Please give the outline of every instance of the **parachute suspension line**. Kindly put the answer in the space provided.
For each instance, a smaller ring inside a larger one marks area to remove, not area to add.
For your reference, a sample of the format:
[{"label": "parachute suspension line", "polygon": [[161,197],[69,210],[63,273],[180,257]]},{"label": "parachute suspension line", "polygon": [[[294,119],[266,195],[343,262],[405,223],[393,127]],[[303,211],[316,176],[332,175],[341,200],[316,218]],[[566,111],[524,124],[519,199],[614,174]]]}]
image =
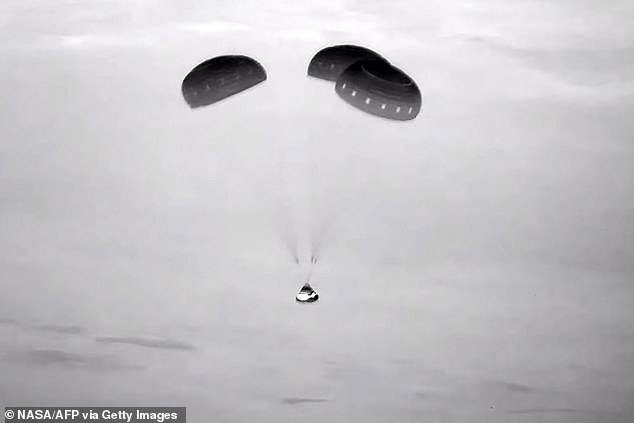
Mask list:
[{"label": "parachute suspension line", "polygon": [[289,192],[291,190],[290,183],[290,179],[288,165],[288,158],[286,154],[284,146],[279,146],[277,151],[278,159],[278,175],[282,186],[280,188],[282,192],[280,193],[282,197],[279,203],[281,207],[286,208],[285,213],[290,221],[280,229],[285,233],[284,240],[287,249],[296,265],[300,266],[299,253],[297,239],[297,224],[296,217],[293,212],[293,208]]},{"label": "parachute suspension line", "polygon": [[314,272],[317,262],[318,259],[313,256],[311,256],[311,261],[309,271],[306,279],[308,283],[309,282]]},{"label": "parachute suspension line", "polygon": [[314,241],[311,241],[311,255],[310,259],[311,267],[312,268],[316,265],[320,257],[319,252],[320,254],[320,248],[319,244]]},{"label": "parachute suspension line", "polygon": [[318,224],[313,225],[313,229],[311,232],[311,263],[316,264],[321,257],[322,248],[326,237],[331,230],[337,218],[336,211],[327,213]]},{"label": "parachute suspension line", "polygon": [[323,241],[324,228],[323,227],[323,218],[318,217],[324,213],[323,206],[323,187],[320,185],[321,181],[317,177],[321,172],[320,166],[316,155],[314,149],[311,149],[310,163],[312,179],[310,181],[310,196],[309,196],[311,216],[311,221],[309,224],[310,246],[310,269],[308,279],[309,280],[313,273],[320,256],[321,245]]},{"label": "parachute suspension line", "polygon": [[284,238],[284,242],[288,251],[292,258],[294,263],[299,266],[299,259],[298,248],[296,240],[294,236],[294,233],[288,233],[288,231]]}]

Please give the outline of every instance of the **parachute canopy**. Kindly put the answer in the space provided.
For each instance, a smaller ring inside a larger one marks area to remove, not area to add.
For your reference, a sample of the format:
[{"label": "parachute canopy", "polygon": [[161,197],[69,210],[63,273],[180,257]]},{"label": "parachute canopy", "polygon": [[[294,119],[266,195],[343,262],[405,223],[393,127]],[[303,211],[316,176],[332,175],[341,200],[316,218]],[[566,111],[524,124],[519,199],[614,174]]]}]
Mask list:
[{"label": "parachute canopy", "polygon": [[421,93],[415,82],[407,75],[399,69],[382,60],[362,60],[350,65],[339,77],[336,82],[335,89],[340,98],[358,109],[370,114],[388,119],[405,121],[415,119],[421,108]]},{"label": "parachute canopy", "polygon": [[252,58],[241,55],[225,55],[212,58],[198,65],[189,72],[182,82],[182,95],[191,108],[203,107],[212,104],[248,89],[266,80],[267,78],[266,72],[262,65]]},{"label": "parachute canopy", "polygon": [[353,45],[338,45],[322,49],[312,59],[308,68],[308,75],[314,77],[335,82],[335,90],[339,97],[356,108],[372,115],[393,120],[406,121],[415,119],[420,112],[422,100],[421,92],[413,79],[399,69],[395,67],[385,58],[379,54],[367,48]]},{"label": "parachute canopy", "polygon": [[357,61],[367,59],[382,60],[388,62],[381,55],[367,48],[354,45],[338,45],[325,48],[318,52],[312,59],[308,68],[308,75],[313,77],[330,81],[336,81],[340,74],[349,66]]}]

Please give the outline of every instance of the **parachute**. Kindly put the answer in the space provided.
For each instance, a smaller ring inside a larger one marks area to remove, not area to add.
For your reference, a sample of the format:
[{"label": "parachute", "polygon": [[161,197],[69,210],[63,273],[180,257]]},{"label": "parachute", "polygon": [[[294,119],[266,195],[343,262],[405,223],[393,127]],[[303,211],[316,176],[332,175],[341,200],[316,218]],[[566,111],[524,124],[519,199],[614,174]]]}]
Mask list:
[{"label": "parachute", "polygon": [[[348,104],[372,116],[395,121],[412,121],[419,115],[422,103],[421,91],[413,79],[403,71],[391,64],[385,57],[368,48],[354,45],[337,45],[324,48],[315,54],[308,65],[307,76],[333,82],[336,94]],[[310,264],[307,282],[297,295],[296,300],[302,302],[309,302],[314,291],[309,283],[317,264],[321,257],[321,250],[325,235],[336,219],[335,215],[313,223],[311,230]],[[348,173],[355,170],[348,167]]]},{"label": "parachute", "polygon": [[335,82],[335,90],[339,97],[352,106],[371,115],[391,120],[406,121],[415,119],[420,112],[422,101],[421,93],[417,85],[411,77],[401,70],[395,67],[385,58],[379,54],[367,48],[353,45],[339,45],[321,49],[312,59],[308,68],[308,75],[314,77]]},{"label": "parachute", "polygon": [[[407,121],[415,119],[420,114],[422,99],[421,92],[413,79],[378,53],[365,47],[353,45],[337,45],[321,49],[310,61],[307,71],[307,76],[334,82],[335,93],[348,104],[368,114],[390,120]],[[211,58],[193,68],[182,81],[181,89],[183,97],[190,108],[194,109],[211,105],[255,86],[267,80],[267,75],[263,66],[252,58],[241,55],[225,55]],[[319,296],[310,284],[314,269],[321,257],[322,244],[327,232],[336,219],[333,215],[326,218],[316,219],[309,224],[310,250],[310,266],[306,282],[296,296],[296,302],[310,303],[318,300]],[[294,218],[293,223],[280,225],[283,239],[298,269],[300,264]],[[280,161],[280,177],[288,181],[299,181],[295,176],[285,174],[286,158]],[[280,208],[286,202],[279,201]],[[287,231],[295,232],[290,235]],[[313,220],[312,216],[306,220]]]},{"label": "parachute", "polygon": [[266,80],[267,78],[266,72],[262,65],[252,58],[241,55],[226,55],[212,58],[196,66],[187,74],[182,83],[182,94],[185,100],[191,108],[196,108],[210,105],[248,89]]},{"label": "parachute", "polygon": [[336,82],[335,89],[340,98],[358,109],[370,114],[388,119],[404,121],[415,119],[421,109],[421,93],[414,81],[402,71],[383,61],[371,60],[363,60],[355,63],[348,67],[339,77]]},{"label": "parachute", "polygon": [[330,81],[336,81],[341,73],[351,65],[360,60],[370,59],[386,61],[381,55],[367,48],[354,45],[338,45],[325,48],[321,50],[312,58],[307,71],[308,75],[313,77]]}]

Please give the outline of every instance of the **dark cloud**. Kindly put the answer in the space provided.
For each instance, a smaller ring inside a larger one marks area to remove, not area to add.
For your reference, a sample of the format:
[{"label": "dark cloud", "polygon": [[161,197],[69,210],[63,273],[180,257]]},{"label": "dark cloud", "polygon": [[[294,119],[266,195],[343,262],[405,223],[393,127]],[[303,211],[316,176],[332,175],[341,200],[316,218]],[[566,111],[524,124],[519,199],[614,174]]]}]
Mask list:
[{"label": "dark cloud", "polygon": [[329,402],[332,400],[320,398],[313,398],[291,397],[286,397],[281,400],[282,403],[289,405],[294,405],[306,403],[320,403]]},{"label": "dark cloud", "polygon": [[530,408],[526,409],[519,409],[507,411],[511,414],[534,414],[555,413],[577,413],[581,411],[577,409],[571,408]]},{"label": "dark cloud", "polygon": [[55,366],[67,368],[74,368],[101,371],[131,370],[138,369],[142,369],[142,366],[130,365],[121,362],[114,357],[109,356],[95,355],[79,354],[61,350],[47,349],[34,349],[30,350],[17,352],[5,356],[5,361],[11,363],[29,366]]},{"label": "dark cloud", "polygon": [[20,324],[17,320],[12,318],[0,317],[0,324],[19,326],[24,329],[58,334],[80,334],[84,332],[83,328],[79,326],[71,325],[45,324]]},{"label": "dark cloud", "polygon": [[411,366],[411,365],[415,364],[413,360],[409,359],[397,358],[393,358],[391,361],[392,363],[396,365],[407,366]]},{"label": "dark cloud", "polygon": [[66,334],[71,335],[76,334],[80,334],[84,333],[84,328],[77,326],[68,326],[51,324],[49,325],[42,325],[34,326],[33,329],[38,331],[59,334]]},{"label": "dark cloud", "polygon": [[575,414],[590,415],[596,417],[597,421],[624,422],[631,422],[632,415],[628,414],[596,410],[591,410],[572,408],[551,408],[546,407],[542,408],[532,408],[509,410],[508,414],[525,415],[550,414]]},{"label": "dark cloud", "polygon": [[520,384],[511,382],[507,382],[502,384],[502,387],[506,390],[510,392],[521,393],[525,393],[534,392],[535,390],[536,389]]},{"label": "dark cloud", "polygon": [[425,392],[421,391],[416,391],[414,394],[415,397],[420,400],[426,400],[429,398],[429,394]]},{"label": "dark cloud", "polygon": [[177,341],[157,339],[153,339],[134,337],[100,337],[95,340],[100,343],[113,344],[125,344],[151,348],[174,350],[197,350],[194,346]]},{"label": "dark cloud", "polygon": [[13,361],[19,361],[25,364],[34,365],[44,365],[67,364],[83,364],[87,361],[83,356],[59,350],[36,349],[28,351],[13,356]]}]

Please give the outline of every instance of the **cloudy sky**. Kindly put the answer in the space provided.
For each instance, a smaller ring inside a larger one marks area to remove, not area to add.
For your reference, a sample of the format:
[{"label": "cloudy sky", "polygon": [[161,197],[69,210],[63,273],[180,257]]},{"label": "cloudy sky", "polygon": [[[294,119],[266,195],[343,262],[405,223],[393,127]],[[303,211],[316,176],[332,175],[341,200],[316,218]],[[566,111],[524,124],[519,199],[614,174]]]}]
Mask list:
[{"label": "cloudy sky", "polygon": [[[270,416],[277,421],[383,421],[396,416],[404,422],[631,422],[634,417],[634,149],[634,6],[628,1],[428,1],[260,1],[223,2],[140,0],[55,1],[4,0],[0,5],[0,85],[0,405],[187,405],[190,421],[244,422]],[[345,43],[360,44],[378,51],[414,78],[423,91],[423,112],[409,123],[383,121],[357,111],[335,97],[333,85],[305,77],[310,58],[323,47]],[[222,54],[249,54],[265,66],[268,81],[216,105],[191,111],[179,92],[182,79],[200,61]],[[293,299],[309,267],[296,268],[286,248],[296,244],[304,263],[316,238],[323,245],[313,281],[321,296],[319,303],[300,307]]]}]

